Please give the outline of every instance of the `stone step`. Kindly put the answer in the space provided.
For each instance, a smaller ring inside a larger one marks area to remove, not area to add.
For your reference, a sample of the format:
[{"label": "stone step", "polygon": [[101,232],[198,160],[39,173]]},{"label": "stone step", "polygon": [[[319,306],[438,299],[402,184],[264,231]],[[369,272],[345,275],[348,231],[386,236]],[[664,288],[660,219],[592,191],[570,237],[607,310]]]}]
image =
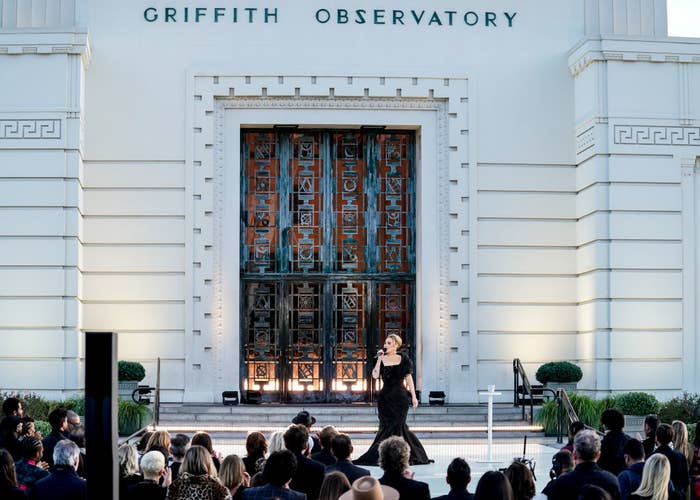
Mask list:
[{"label": "stone step", "polygon": [[[210,421],[214,422],[259,423],[275,423],[281,425],[288,425],[291,421],[291,415],[263,414],[244,414],[204,413],[197,414],[181,413],[161,413],[160,417],[161,421],[172,421],[183,422],[190,421],[203,422]],[[486,415],[416,415],[408,414],[407,423],[419,423],[441,425],[458,425],[462,423],[486,423]],[[325,415],[317,417],[316,427],[337,422],[377,423],[377,416],[375,412],[363,414],[353,414],[349,415],[341,413],[333,415]],[[519,415],[502,415],[494,414],[493,422],[520,421]]]}]

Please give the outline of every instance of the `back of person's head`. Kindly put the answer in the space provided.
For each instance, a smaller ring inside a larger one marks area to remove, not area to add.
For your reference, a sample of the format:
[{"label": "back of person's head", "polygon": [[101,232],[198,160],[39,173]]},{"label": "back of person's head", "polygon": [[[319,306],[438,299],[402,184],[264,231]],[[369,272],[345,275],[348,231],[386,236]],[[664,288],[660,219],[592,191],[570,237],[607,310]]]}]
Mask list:
[{"label": "back of person's head", "polygon": [[169,449],[166,448],[158,444],[155,444],[148,449],[148,452],[152,451],[156,451],[162,454],[166,463],[168,463],[170,456]]},{"label": "back of person's head", "polygon": [[213,446],[211,438],[209,434],[205,432],[196,432],[192,438],[191,443],[191,447],[196,445],[204,447],[210,454],[213,453]]},{"label": "back of person's head", "polygon": [[211,453],[204,447],[199,445],[193,444],[187,451],[182,465],[180,469],[180,473],[186,472],[193,475],[207,475],[211,477],[217,477],[217,473],[211,457]]},{"label": "back of person's head", "polygon": [[20,444],[20,451],[21,457],[27,460],[36,460],[41,458],[43,450],[43,446],[41,441],[37,438],[32,436],[25,436],[22,440]]},{"label": "back of person's head", "polygon": [[700,428],[700,421],[698,422],[696,422],[696,430],[693,442],[694,446],[700,447],[700,432],[697,431],[698,428]]},{"label": "back of person's head", "polygon": [[141,453],[145,453],[147,450],[147,446],[151,436],[154,434],[154,431],[146,431],[142,436],[137,445],[137,451]]},{"label": "back of person's head", "polygon": [[598,486],[589,484],[582,487],[576,500],[612,500],[612,498],[608,492]]},{"label": "back of person's head", "polygon": [[0,435],[3,437],[17,437],[19,434],[18,429],[21,425],[21,418],[14,416],[5,416],[0,422]]},{"label": "back of person's head", "polygon": [[550,471],[550,478],[554,479],[567,472],[573,470],[574,466],[574,462],[572,453],[568,450],[564,449],[565,450],[561,450],[554,455],[552,459],[552,467]]},{"label": "back of person's head", "polygon": [[284,435],[285,431],[274,431],[270,436],[268,443],[268,452],[271,453],[277,451],[281,451],[286,449],[284,441]]},{"label": "back of person's head", "polygon": [[688,441],[688,431],[687,427],[685,423],[679,420],[674,420],[671,425],[674,433],[673,446],[675,450],[687,455]]},{"label": "back of person's head", "polygon": [[246,451],[248,456],[255,457],[259,457],[263,456],[267,451],[268,446],[267,441],[263,433],[255,431],[247,435],[246,442]]},{"label": "back of person's head", "polygon": [[186,452],[189,445],[190,440],[187,435],[178,433],[171,439],[170,446],[170,452],[175,459],[181,460],[184,456]]},{"label": "back of person's head", "polygon": [[574,448],[576,456],[580,460],[589,462],[596,461],[601,449],[601,440],[595,431],[591,430],[583,430],[577,434],[574,440]]},{"label": "back of person's head", "polygon": [[527,465],[520,461],[516,460],[506,469],[505,474],[511,485],[513,492],[513,496],[515,500],[531,500],[536,492],[534,479],[531,470]]},{"label": "back of person's head", "polygon": [[67,420],[67,409],[59,407],[50,412],[48,416],[48,420],[54,432],[62,431],[66,424]]},{"label": "back of person's head", "polygon": [[20,412],[21,405],[21,401],[17,398],[13,397],[8,397],[10,398],[5,399],[2,406],[3,414],[6,416],[18,416]]},{"label": "back of person's head", "polygon": [[351,486],[350,483],[345,474],[338,471],[334,471],[325,475],[322,483],[318,500],[337,500],[344,493],[350,490]]},{"label": "back of person's head", "polygon": [[481,477],[477,485],[474,496],[474,500],[514,500],[513,491],[509,481],[505,475],[498,471],[487,471]]},{"label": "back of person's head", "polygon": [[301,454],[308,446],[308,441],[309,433],[307,427],[301,424],[293,424],[284,432],[284,443],[286,448],[296,454]]},{"label": "back of person's head", "polygon": [[331,446],[332,440],[338,433],[335,427],[331,425],[323,427],[319,434],[319,438],[322,448],[329,451],[331,450]]},{"label": "back of person's head", "polygon": [[601,415],[601,422],[605,427],[607,429],[611,431],[621,431],[624,427],[624,414],[619,410],[615,408],[610,408],[603,411]]},{"label": "back of person's head", "polygon": [[86,448],[85,437],[85,427],[81,424],[77,424],[79,425],[71,426],[69,434],[69,439],[78,445],[79,448]]},{"label": "back of person's head", "polygon": [[379,447],[379,464],[382,469],[389,473],[402,473],[409,468],[410,449],[407,443],[402,437],[396,436],[392,436],[382,441]]},{"label": "back of person's head", "polygon": [[471,480],[471,472],[470,467],[464,459],[458,457],[452,460],[452,462],[448,465],[446,478],[447,482],[450,486],[451,490],[458,491],[464,491]]},{"label": "back of person's head", "polygon": [[337,460],[346,460],[351,454],[353,450],[351,439],[349,435],[343,433],[339,433],[332,438],[331,443],[331,450],[333,454]]},{"label": "back of person's head", "polygon": [[78,414],[74,411],[69,409],[68,411],[67,409],[67,422],[70,428],[72,426],[80,425],[80,418]]},{"label": "back of person's head", "polygon": [[0,489],[5,489],[2,487],[16,487],[18,486],[17,482],[15,464],[11,455],[8,451],[3,448],[0,448]]},{"label": "back of person's head", "polygon": [[281,450],[270,454],[266,461],[262,475],[270,484],[277,487],[281,487],[291,480],[297,468],[297,460],[295,455],[289,450]]},{"label": "back of person's head", "polygon": [[654,435],[657,428],[660,422],[659,417],[654,414],[650,414],[645,417],[644,422],[645,426],[647,426],[652,436]]},{"label": "back of person's head", "polygon": [[22,436],[33,435],[35,432],[35,421],[32,417],[26,416],[21,418],[22,426]]},{"label": "back of person's head", "polygon": [[126,477],[135,474],[138,470],[138,453],[135,445],[125,444],[118,448],[119,463],[120,477]]},{"label": "back of person's head", "polygon": [[656,430],[656,440],[662,445],[667,445],[672,442],[674,435],[673,428],[668,424],[663,423],[659,424]]},{"label": "back of person's head", "polygon": [[146,446],[146,451],[151,451],[152,447],[157,445],[169,450],[171,442],[171,440],[169,432],[164,430],[159,430],[154,432],[150,437]]},{"label": "back of person's head", "polygon": [[225,457],[221,464],[218,475],[221,482],[224,486],[230,489],[240,486],[244,480],[245,467],[242,460],[239,456],[233,454]]},{"label": "back of person's head", "polygon": [[80,451],[77,445],[73,442],[67,439],[58,441],[58,442],[55,446],[53,453],[54,466],[60,466],[75,467],[79,459]]},{"label": "back of person's head", "polygon": [[639,488],[631,493],[644,497],[650,497],[651,500],[666,500],[668,496],[668,486],[671,475],[670,465],[668,459],[662,453],[655,453],[648,458],[645,463]]},{"label": "back of person's head", "polygon": [[140,462],[142,472],[145,479],[153,479],[159,477],[165,468],[166,462],[161,452],[154,450],[144,454]]},{"label": "back of person's head", "polygon": [[585,429],[585,425],[583,422],[579,421],[574,421],[569,424],[569,436],[573,439],[574,436],[579,432]]},{"label": "back of person's head", "polygon": [[644,460],[645,456],[645,452],[644,447],[642,442],[634,438],[632,438],[627,441],[623,447],[623,454],[629,456],[633,461],[637,461]]}]

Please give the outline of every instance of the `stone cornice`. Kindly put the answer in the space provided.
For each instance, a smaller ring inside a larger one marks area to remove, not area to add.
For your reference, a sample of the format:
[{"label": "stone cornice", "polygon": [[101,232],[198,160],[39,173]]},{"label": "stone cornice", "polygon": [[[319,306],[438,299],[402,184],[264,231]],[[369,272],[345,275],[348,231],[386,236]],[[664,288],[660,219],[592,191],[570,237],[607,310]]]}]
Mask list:
[{"label": "stone cornice", "polygon": [[87,28],[74,28],[70,30],[63,30],[26,28],[24,29],[0,30],[0,55],[14,55],[37,54],[45,55],[58,54],[66,54],[81,55],[85,69],[89,66],[91,53]]},{"label": "stone cornice", "polygon": [[645,37],[621,36],[612,36],[608,37],[598,37],[582,39],[569,53],[568,63],[570,72],[574,77],[594,62],[611,60],[616,61],[669,63],[689,63],[700,64],[700,39],[690,38],[670,38],[652,39]]}]

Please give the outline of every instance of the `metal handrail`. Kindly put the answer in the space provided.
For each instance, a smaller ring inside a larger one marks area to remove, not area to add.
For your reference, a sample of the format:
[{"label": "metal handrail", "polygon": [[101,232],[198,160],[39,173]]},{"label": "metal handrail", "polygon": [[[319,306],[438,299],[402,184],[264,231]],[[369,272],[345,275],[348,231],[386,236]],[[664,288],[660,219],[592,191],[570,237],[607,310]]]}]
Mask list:
[{"label": "metal handrail", "polygon": [[[534,397],[532,387],[521,363],[518,357],[513,360],[514,386],[514,405],[515,407],[519,406],[518,394],[519,392],[520,381],[522,381],[523,392],[524,392],[523,396],[529,395],[530,401],[530,414],[529,421],[531,425],[534,421]],[[522,419],[525,420],[525,406],[523,403],[522,408]]]},{"label": "metal handrail", "polygon": [[[559,396],[560,413],[559,420],[560,432],[568,432],[568,428],[570,424],[580,420],[571,402],[565,389],[558,389]],[[597,429],[586,424],[584,424],[584,429],[595,431],[600,437],[604,436],[604,433]],[[567,422],[564,426],[562,410],[566,413]]]}]

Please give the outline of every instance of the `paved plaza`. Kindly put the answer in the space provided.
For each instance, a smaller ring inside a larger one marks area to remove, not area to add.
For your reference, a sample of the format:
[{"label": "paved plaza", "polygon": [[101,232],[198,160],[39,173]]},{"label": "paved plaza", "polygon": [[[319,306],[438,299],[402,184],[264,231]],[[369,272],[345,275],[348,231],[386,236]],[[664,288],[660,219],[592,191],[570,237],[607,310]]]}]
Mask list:
[{"label": "paved plaza", "polygon": [[[524,440],[515,438],[494,439],[492,454],[494,463],[487,463],[487,439],[421,439],[429,457],[435,460],[434,464],[411,467],[416,479],[429,483],[431,496],[446,494],[450,490],[445,481],[446,468],[453,458],[460,457],[466,459],[472,470],[472,482],[468,490],[473,492],[481,475],[488,470],[505,467],[511,463],[514,457],[522,457]],[[548,475],[552,457],[562,445],[556,443],[556,438],[528,438],[526,457],[536,461],[536,480],[537,492],[541,491],[550,479]],[[224,455],[234,453],[245,457],[244,439],[213,436],[215,449]],[[355,449],[353,456],[357,457],[364,453],[371,443],[370,439],[353,439]],[[382,473],[378,467],[369,467],[373,476],[379,477]]]}]

